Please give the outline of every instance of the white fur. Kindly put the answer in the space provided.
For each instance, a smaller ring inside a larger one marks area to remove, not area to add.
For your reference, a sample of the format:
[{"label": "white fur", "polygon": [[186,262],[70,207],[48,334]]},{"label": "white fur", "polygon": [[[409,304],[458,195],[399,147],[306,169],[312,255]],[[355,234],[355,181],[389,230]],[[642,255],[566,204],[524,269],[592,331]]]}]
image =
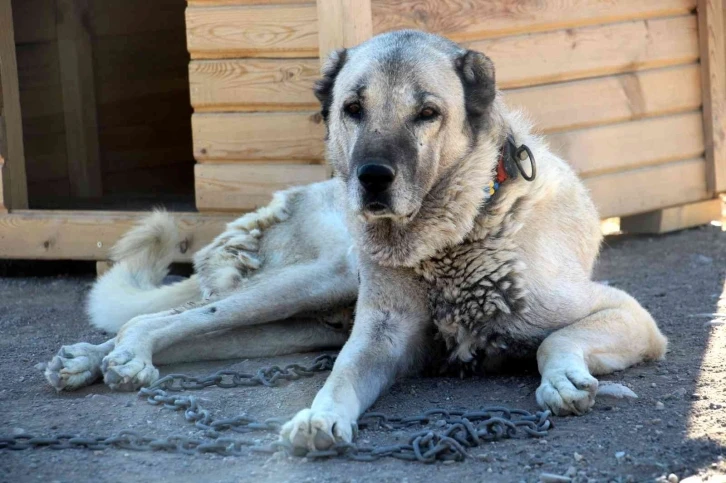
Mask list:
[{"label": "white fur", "polygon": [[165,212],[156,210],[122,238],[112,251],[112,259],[115,263],[110,270],[101,277],[93,287],[88,297],[86,309],[91,322],[95,327],[110,333],[116,333],[126,322],[139,315],[158,312],[176,307],[190,301],[198,300],[201,295],[196,277],[168,286],[161,286],[162,281],[167,274],[179,237],[175,221]]}]

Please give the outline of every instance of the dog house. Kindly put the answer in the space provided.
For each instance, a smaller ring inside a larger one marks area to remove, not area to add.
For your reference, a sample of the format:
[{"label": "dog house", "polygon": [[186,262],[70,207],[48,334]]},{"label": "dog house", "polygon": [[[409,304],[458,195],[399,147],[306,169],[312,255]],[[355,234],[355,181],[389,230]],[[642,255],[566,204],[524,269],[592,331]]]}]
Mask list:
[{"label": "dog house", "polygon": [[0,258],[107,259],[106,250],[142,211],[158,205],[177,212],[185,237],[177,259],[186,260],[233,216],[266,203],[274,190],[328,178],[323,146],[324,128],[311,87],[319,72],[320,60],[335,48],[354,45],[375,34],[403,27],[436,32],[489,55],[495,61],[498,83],[509,105],[525,107],[552,147],[573,165],[589,188],[603,217],[621,217],[625,230],[659,232],[706,222],[720,215],[719,193],[726,190],[726,50],[724,42],[725,0],[541,0],[438,0],[188,0],[106,2],[101,0],[0,0],[0,153],[3,157],[0,226]]}]

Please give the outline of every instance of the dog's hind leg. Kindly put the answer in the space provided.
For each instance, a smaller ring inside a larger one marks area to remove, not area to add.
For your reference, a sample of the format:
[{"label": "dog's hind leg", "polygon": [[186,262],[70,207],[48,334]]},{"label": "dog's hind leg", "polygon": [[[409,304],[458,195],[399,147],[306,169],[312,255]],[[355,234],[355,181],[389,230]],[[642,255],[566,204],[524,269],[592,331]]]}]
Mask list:
[{"label": "dog's hind leg", "polygon": [[294,265],[280,269],[273,273],[267,272],[251,279],[245,287],[223,299],[175,314],[163,313],[157,316],[145,316],[139,320],[134,319],[124,326],[117,336],[114,350],[104,358],[102,369],[105,381],[111,388],[119,390],[133,390],[149,384],[158,378],[158,372],[152,363],[153,354],[193,337],[217,331],[262,324],[289,319],[299,314],[320,311],[352,303],[357,295],[357,276],[349,267],[343,267],[327,261],[318,261],[307,264]]},{"label": "dog's hind leg", "polygon": [[662,335],[650,314],[633,298],[620,290],[593,282],[590,292],[592,303],[589,315],[576,322],[553,333],[544,340],[537,352],[537,360],[542,382],[536,393],[538,404],[557,415],[582,414],[588,411],[594,403],[599,381],[592,376],[620,370],[645,360],[657,360],[664,356],[668,340]]}]

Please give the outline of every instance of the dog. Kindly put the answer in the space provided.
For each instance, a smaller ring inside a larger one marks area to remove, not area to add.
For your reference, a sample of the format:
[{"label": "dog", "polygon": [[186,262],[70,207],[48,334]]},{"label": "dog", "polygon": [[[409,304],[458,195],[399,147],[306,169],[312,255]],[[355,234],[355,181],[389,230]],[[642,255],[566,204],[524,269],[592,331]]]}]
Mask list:
[{"label": "dog", "polygon": [[601,242],[598,215],[586,189],[568,164],[550,151],[544,140],[534,134],[521,114],[508,110],[496,87],[494,65],[488,57],[435,35],[409,30],[382,34],[356,47],[332,53],[315,88],[327,130],[326,151],[335,176],[327,181],[279,192],[269,205],[228,224],[227,230],[194,256],[195,276],[173,285],[161,285],[178,239],[172,218],[157,211],[120,240],[111,255],[116,264],[93,286],[87,307],[94,326],[118,335],[101,345],[79,344],[63,347],[46,368],[46,378],[58,390],[72,390],[102,378],[112,389],[133,390],[152,383],[160,376],[153,363],[264,356],[343,347],[329,377],[309,408],[302,410],[281,429],[281,437],[297,448],[324,449],[339,441],[351,442],[355,421],[397,377],[431,364],[458,364],[487,373],[519,359],[535,359],[542,379],[535,398],[540,406],[560,415],[583,414],[593,406],[598,387],[596,376],[664,357],[667,343],[650,314],[625,292],[590,280]]}]

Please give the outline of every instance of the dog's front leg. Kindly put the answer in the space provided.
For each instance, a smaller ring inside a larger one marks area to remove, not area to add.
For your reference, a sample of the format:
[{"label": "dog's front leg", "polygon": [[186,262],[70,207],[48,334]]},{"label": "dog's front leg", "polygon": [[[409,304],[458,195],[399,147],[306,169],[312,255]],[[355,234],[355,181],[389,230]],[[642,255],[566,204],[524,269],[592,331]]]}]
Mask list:
[{"label": "dog's front leg", "polygon": [[308,450],[325,449],[340,441],[351,442],[353,434],[353,428],[359,415],[372,404],[385,389],[392,384],[396,376],[407,370],[420,354],[424,346],[425,331],[429,321],[425,291],[412,272],[405,270],[384,269],[370,266],[361,268],[361,285],[352,334],[340,353],[330,376],[315,398],[311,407],[301,411],[281,429],[281,437],[297,448]]},{"label": "dog's front leg", "polygon": [[554,332],[545,339],[537,351],[537,361],[543,381],[535,394],[540,407],[552,410],[555,415],[583,414],[593,406],[598,388],[598,381],[593,376],[624,369],[643,360],[654,360],[662,358],[665,353],[667,341],[648,312],[633,298],[620,290],[592,282],[588,292],[589,314],[574,323]]}]

